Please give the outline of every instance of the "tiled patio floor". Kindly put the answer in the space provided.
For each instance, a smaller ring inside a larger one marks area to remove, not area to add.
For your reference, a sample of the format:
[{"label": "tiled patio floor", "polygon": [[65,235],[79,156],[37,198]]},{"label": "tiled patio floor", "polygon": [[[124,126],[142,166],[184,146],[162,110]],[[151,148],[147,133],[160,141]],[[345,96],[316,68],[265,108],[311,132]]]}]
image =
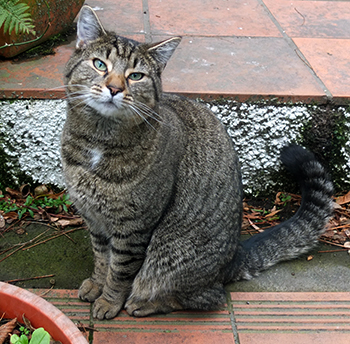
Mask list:
[{"label": "tiled patio floor", "polygon": [[230,298],[227,306],[220,311],[212,312],[176,312],[166,315],[160,315],[143,318],[132,318],[123,311],[117,318],[107,321],[96,321],[90,317],[90,305],[82,302],[77,298],[77,291],[63,290],[54,290],[49,292],[37,289],[33,291],[39,295],[45,293],[44,298],[51,302],[60,309],[75,323],[86,326],[93,330],[87,330],[86,335],[93,344],[132,343],[155,344],[161,343],[172,344],[186,343],[211,344],[274,344],[278,343],[289,344],[326,344],[332,343],[342,344],[349,343],[350,329],[350,293],[291,293],[287,292],[275,293],[246,293],[234,292],[229,294]]},{"label": "tiled patio floor", "polygon": [[[274,97],[284,100],[325,102],[330,99],[339,103],[347,103],[350,97],[350,1],[232,0],[182,0],[172,1],[150,0],[128,0],[117,2],[113,0],[91,0],[86,3],[97,9],[98,14],[107,29],[114,30],[119,34],[143,41],[156,41],[174,35],[183,35],[183,40],[164,73],[164,87],[166,91],[181,93],[191,96],[211,97],[224,96],[241,100]],[[24,62],[8,61],[0,61],[0,98],[59,98],[64,96],[64,89],[52,89],[62,85],[63,68],[74,48],[74,42],[56,48],[56,54]]]}]

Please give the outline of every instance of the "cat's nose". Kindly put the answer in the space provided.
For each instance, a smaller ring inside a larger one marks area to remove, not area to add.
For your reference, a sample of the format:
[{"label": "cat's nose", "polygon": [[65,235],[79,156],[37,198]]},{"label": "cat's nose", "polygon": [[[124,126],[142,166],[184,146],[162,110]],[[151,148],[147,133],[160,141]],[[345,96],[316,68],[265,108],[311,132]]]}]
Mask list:
[{"label": "cat's nose", "polygon": [[108,85],[107,87],[109,90],[112,96],[114,96],[123,91],[121,88],[116,87],[112,85]]}]

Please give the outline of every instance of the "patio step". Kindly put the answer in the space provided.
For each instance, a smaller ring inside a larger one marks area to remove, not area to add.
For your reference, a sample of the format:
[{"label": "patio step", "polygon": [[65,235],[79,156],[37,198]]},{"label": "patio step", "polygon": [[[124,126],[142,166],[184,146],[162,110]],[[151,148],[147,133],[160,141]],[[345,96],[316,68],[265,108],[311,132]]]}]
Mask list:
[{"label": "patio step", "polygon": [[333,342],[339,344],[348,344],[350,336],[350,292],[260,292],[233,292],[229,294],[228,304],[220,310],[211,312],[176,312],[165,315],[159,315],[143,318],[132,318],[124,311],[117,317],[111,320],[100,321],[92,319],[90,305],[79,300],[77,290],[54,290],[34,289],[33,292],[40,295],[60,309],[75,323],[85,329],[86,335],[92,344],[132,343],[155,344],[159,343],[174,344],[185,343],[194,344],[296,344],[328,344]]}]

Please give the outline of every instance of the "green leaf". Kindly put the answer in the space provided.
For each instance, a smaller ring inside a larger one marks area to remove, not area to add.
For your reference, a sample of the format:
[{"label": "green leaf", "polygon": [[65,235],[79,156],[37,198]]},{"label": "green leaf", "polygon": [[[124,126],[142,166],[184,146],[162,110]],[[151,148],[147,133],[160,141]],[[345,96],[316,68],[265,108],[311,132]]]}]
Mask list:
[{"label": "green leaf", "polygon": [[14,29],[17,36],[18,33],[30,33],[35,34],[33,22],[30,13],[26,12],[31,8],[27,4],[19,2],[19,0],[0,0],[0,27],[4,26],[4,33],[11,33]]},{"label": "green leaf", "polygon": [[50,336],[48,332],[43,329],[45,328],[38,328],[32,333],[32,337],[30,343],[31,344],[49,344],[50,342]]},{"label": "green leaf", "polygon": [[19,337],[18,335],[14,334],[12,335],[11,335],[10,339],[10,343],[13,344],[28,344],[28,340],[27,336],[23,334]]},{"label": "green leaf", "polygon": [[16,334],[12,334],[10,338],[10,342],[11,344],[15,344],[18,343],[19,339],[20,339],[18,335]]},{"label": "green leaf", "polygon": [[18,211],[18,219],[20,220],[21,219],[23,215],[27,210],[28,209],[24,208]]},{"label": "green leaf", "polygon": [[33,201],[33,196],[32,198],[29,194],[29,196],[27,196],[26,201],[24,204],[26,206],[32,205],[31,204]]}]

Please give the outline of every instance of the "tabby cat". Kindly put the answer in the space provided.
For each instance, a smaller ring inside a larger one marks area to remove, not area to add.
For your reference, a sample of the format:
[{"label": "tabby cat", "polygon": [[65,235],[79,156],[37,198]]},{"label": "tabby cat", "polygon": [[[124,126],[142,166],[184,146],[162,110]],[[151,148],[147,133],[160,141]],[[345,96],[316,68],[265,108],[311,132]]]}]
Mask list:
[{"label": "tabby cat", "polygon": [[299,180],[302,186],[303,200],[300,209],[293,218],[242,243],[239,242],[242,213],[242,189],[239,163],[232,141],[219,121],[205,106],[180,96],[162,93],[161,72],[182,38],[174,37],[156,44],[140,43],[105,31],[91,7],[84,6],[79,17],[76,50],[67,65],[65,75],[67,88],[68,112],[62,136],[62,161],[67,186],[72,199],[89,227],[95,262],[94,272],[91,277],[83,282],[79,291],[80,298],[94,303],[93,316],[99,319],[115,317],[124,306],[129,314],[137,317],[186,309],[212,310],[225,302],[224,285],[229,282],[250,278],[277,262],[299,256],[315,245],[332,213],[332,185],[323,168],[308,151],[294,144],[283,149],[281,159],[286,166]]}]

